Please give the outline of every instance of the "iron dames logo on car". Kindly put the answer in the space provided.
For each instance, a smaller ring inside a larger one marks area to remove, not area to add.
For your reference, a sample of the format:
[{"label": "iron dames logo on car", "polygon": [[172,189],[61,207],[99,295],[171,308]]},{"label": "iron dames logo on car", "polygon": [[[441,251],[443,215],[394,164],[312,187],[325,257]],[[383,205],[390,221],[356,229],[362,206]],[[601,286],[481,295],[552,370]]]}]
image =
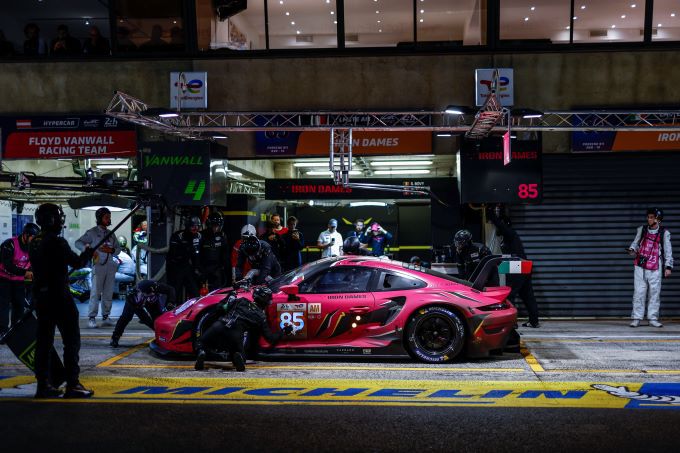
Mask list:
[{"label": "iron dames logo on car", "polygon": [[[281,303],[277,304],[277,311],[301,311],[306,312],[307,310],[307,304],[305,303]],[[310,306],[312,305],[311,303]],[[320,314],[320,309],[319,312]]]},{"label": "iron dames logo on car", "polygon": [[309,303],[308,309],[308,313],[311,314],[321,314],[321,303]]}]

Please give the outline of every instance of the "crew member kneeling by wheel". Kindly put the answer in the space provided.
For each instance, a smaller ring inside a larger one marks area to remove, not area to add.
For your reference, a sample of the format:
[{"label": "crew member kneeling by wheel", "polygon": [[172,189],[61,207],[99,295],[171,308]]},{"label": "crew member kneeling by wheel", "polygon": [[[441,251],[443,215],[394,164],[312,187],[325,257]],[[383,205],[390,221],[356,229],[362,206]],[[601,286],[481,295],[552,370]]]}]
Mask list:
[{"label": "crew member kneeling by wheel", "polygon": [[176,294],[174,288],[168,285],[150,280],[143,280],[136,285],[135,290],[131,292],[127,295],[123,311],[117,322],[112,335],[110,347],[119,347],[119,340],[128,324],[136,313],[140,321],[153,330],[155,320],[170,307],[174,307],[176,300]]},{"label": "crew member kneeling by wheel", "polygon": [[94,392],[83,387],[79,381],[79,361],[80,339],[79,314],[70,292],[68,280],[68,266],[78,269],[83,267],[92,259],[94,250],[88,246],[79,256],[73,252],[65,239],[59,236],[65,221],[65,216],[60,206],[48,202],[39,206],[35,213],[36,220],[42,230],[31,243],[29,247],[29,256],[33,271],[33,293],[38,323],[35,362],[35,372],[37,383],[36,398],[47,398],[59,396],[62,392],[50,384],[48,379],[50,355],[54,341],[55,326],[59,328],[64,346],[64,364],[66,372],[66,385],[65,398],[86,398],[92,396]]},{"label": "crew member kneeling by wheel", "polygon": [[274,333],[270,330],[264,310],[272,300],[272,291],[266,287],[258,287],[253,292],[253,302],[245,298],[236,298],[230,297],[218,308],[225,314],[211,325],[203,335],[196,341],[197,359],[195,365],[195,370],[203,370],[206,357],[205,348],[216,349],[226,349],[229,353],[234,366],[237,371],[245,371],[244,338],[245,332],[249,332],[249,336],[263,335],[270,344],[276,344],[284,334],[289,335],[292,331],[292,326],[286,326],[283,331]]}]

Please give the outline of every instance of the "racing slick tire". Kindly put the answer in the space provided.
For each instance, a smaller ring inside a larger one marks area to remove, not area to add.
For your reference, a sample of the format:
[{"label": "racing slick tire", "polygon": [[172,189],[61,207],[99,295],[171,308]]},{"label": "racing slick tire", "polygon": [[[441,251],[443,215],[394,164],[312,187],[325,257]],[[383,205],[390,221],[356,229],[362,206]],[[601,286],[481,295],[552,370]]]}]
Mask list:
[{"label": "racing slick tire", "polygon": [[442,306],[432,306],[419,309],[410,319],[406,328],[406,348],[410,355],[416,360],[427,363],[443,363],[451,361],[461,353],[465,342],[465,328],[460,316],[450,309]]}]

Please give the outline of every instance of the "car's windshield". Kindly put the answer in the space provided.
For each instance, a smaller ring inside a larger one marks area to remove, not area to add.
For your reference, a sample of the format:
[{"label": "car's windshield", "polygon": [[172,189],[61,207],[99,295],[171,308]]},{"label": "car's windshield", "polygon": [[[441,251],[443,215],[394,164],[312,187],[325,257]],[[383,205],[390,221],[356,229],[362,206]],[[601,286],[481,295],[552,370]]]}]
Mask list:
[{"label": "car's windshield", "polygon": [[328,258],[303,265],[276,278],[269,282],[268,287],[274,292],[278,292],[282,286],[291,284],[294,282],[300,282],[309,276],[318,272],[329,268],[333,263],[337,261],[337,258]]}]

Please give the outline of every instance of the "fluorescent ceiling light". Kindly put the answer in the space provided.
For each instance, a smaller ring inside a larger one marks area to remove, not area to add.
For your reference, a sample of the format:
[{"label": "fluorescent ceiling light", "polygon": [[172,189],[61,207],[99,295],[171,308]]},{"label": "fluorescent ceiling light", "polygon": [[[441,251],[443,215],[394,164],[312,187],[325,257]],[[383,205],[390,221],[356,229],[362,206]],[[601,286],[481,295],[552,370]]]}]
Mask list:
[{"label": "fluorescent ceiling light", "polygon": [[383,207],[387,206],[387,203],[383,202],[369,201],[366,201],[362,202],[350,202],[349,207],[353,207],[376,206]]},{"label": "fluorescent ceiling light", "polygon": [[427,169],[401,169],[397,170],[376,170],[374,173],[377,175],[408,174],[429,174],[431,170]]},{"label": "fluorescent ceiling light", "polygon": [[226,175],[227,173],[225,169],[223,168],[216,168],[215,171],[215,173],[221,173]]},{"label": "fluorescent ceiling light", "polygon": [[126,164],[98,164],[95,166],[99,169],[128,169],[128,165]]},{"label": "fluorescent ceiling light", "polygon": [[[308,171],[307,170],[306,175],[315,176],[331,176],[334,174],[330,171]],[[361,171],[356,170],[348,171],[349,175],[362,175]]]},{"label": "fluorescent ceiling light", "polygon": [[177,113],[173,113],[167,112],[169,113],[162,113],[158,115],[159,117],[164,118],[168,118],[179,117],[179,114]]},{"label": "fluorescent ceiling light", "polygon": [[212,138],[215,139],[228,139],[228,136],[222,135],[213,135]]},{"label": "fluorescent ceiling light", "polygon": [[432,161],[424,161],[426,160],[421,161],[411,160],[413,161],[405,160],[400,160],[396,161],[374,161],[370,162],[370,166],[390,166],[388,167],[397,166],[425,166],[432,165]]},{"label": "fluorescent ceiling light", "polygon": [[89,207],[85,207],[81,208],[82,210],[95,211],[103,207],[109,208],[108,209],[112,212],[117,212],[126,211],[127,209],[122,208],[118,207],[108,206],[87,206]]},{"label": "fluorescent ceiling light", "polygon": [[215,160],[210,163],[210,166],[211,168],[219,166],[223,166],[224,162],[221,160]]},{"label": "fluorescent ceiling light", "polygon": [[234,177],[240,177],[244,175],[240,172],[230,171],[228,171],[228,175]]},{"label": "fluorescent ceiling light", "polygon": [[329,163],[328,161],[324,162],[296,162],[292,165],[295,167],[328,167]]},{"label": "fluorescent ceiling light", "polygon": [[439,137],[450,137],[453,135],[450,133],[437,133],[436,136]]}]

